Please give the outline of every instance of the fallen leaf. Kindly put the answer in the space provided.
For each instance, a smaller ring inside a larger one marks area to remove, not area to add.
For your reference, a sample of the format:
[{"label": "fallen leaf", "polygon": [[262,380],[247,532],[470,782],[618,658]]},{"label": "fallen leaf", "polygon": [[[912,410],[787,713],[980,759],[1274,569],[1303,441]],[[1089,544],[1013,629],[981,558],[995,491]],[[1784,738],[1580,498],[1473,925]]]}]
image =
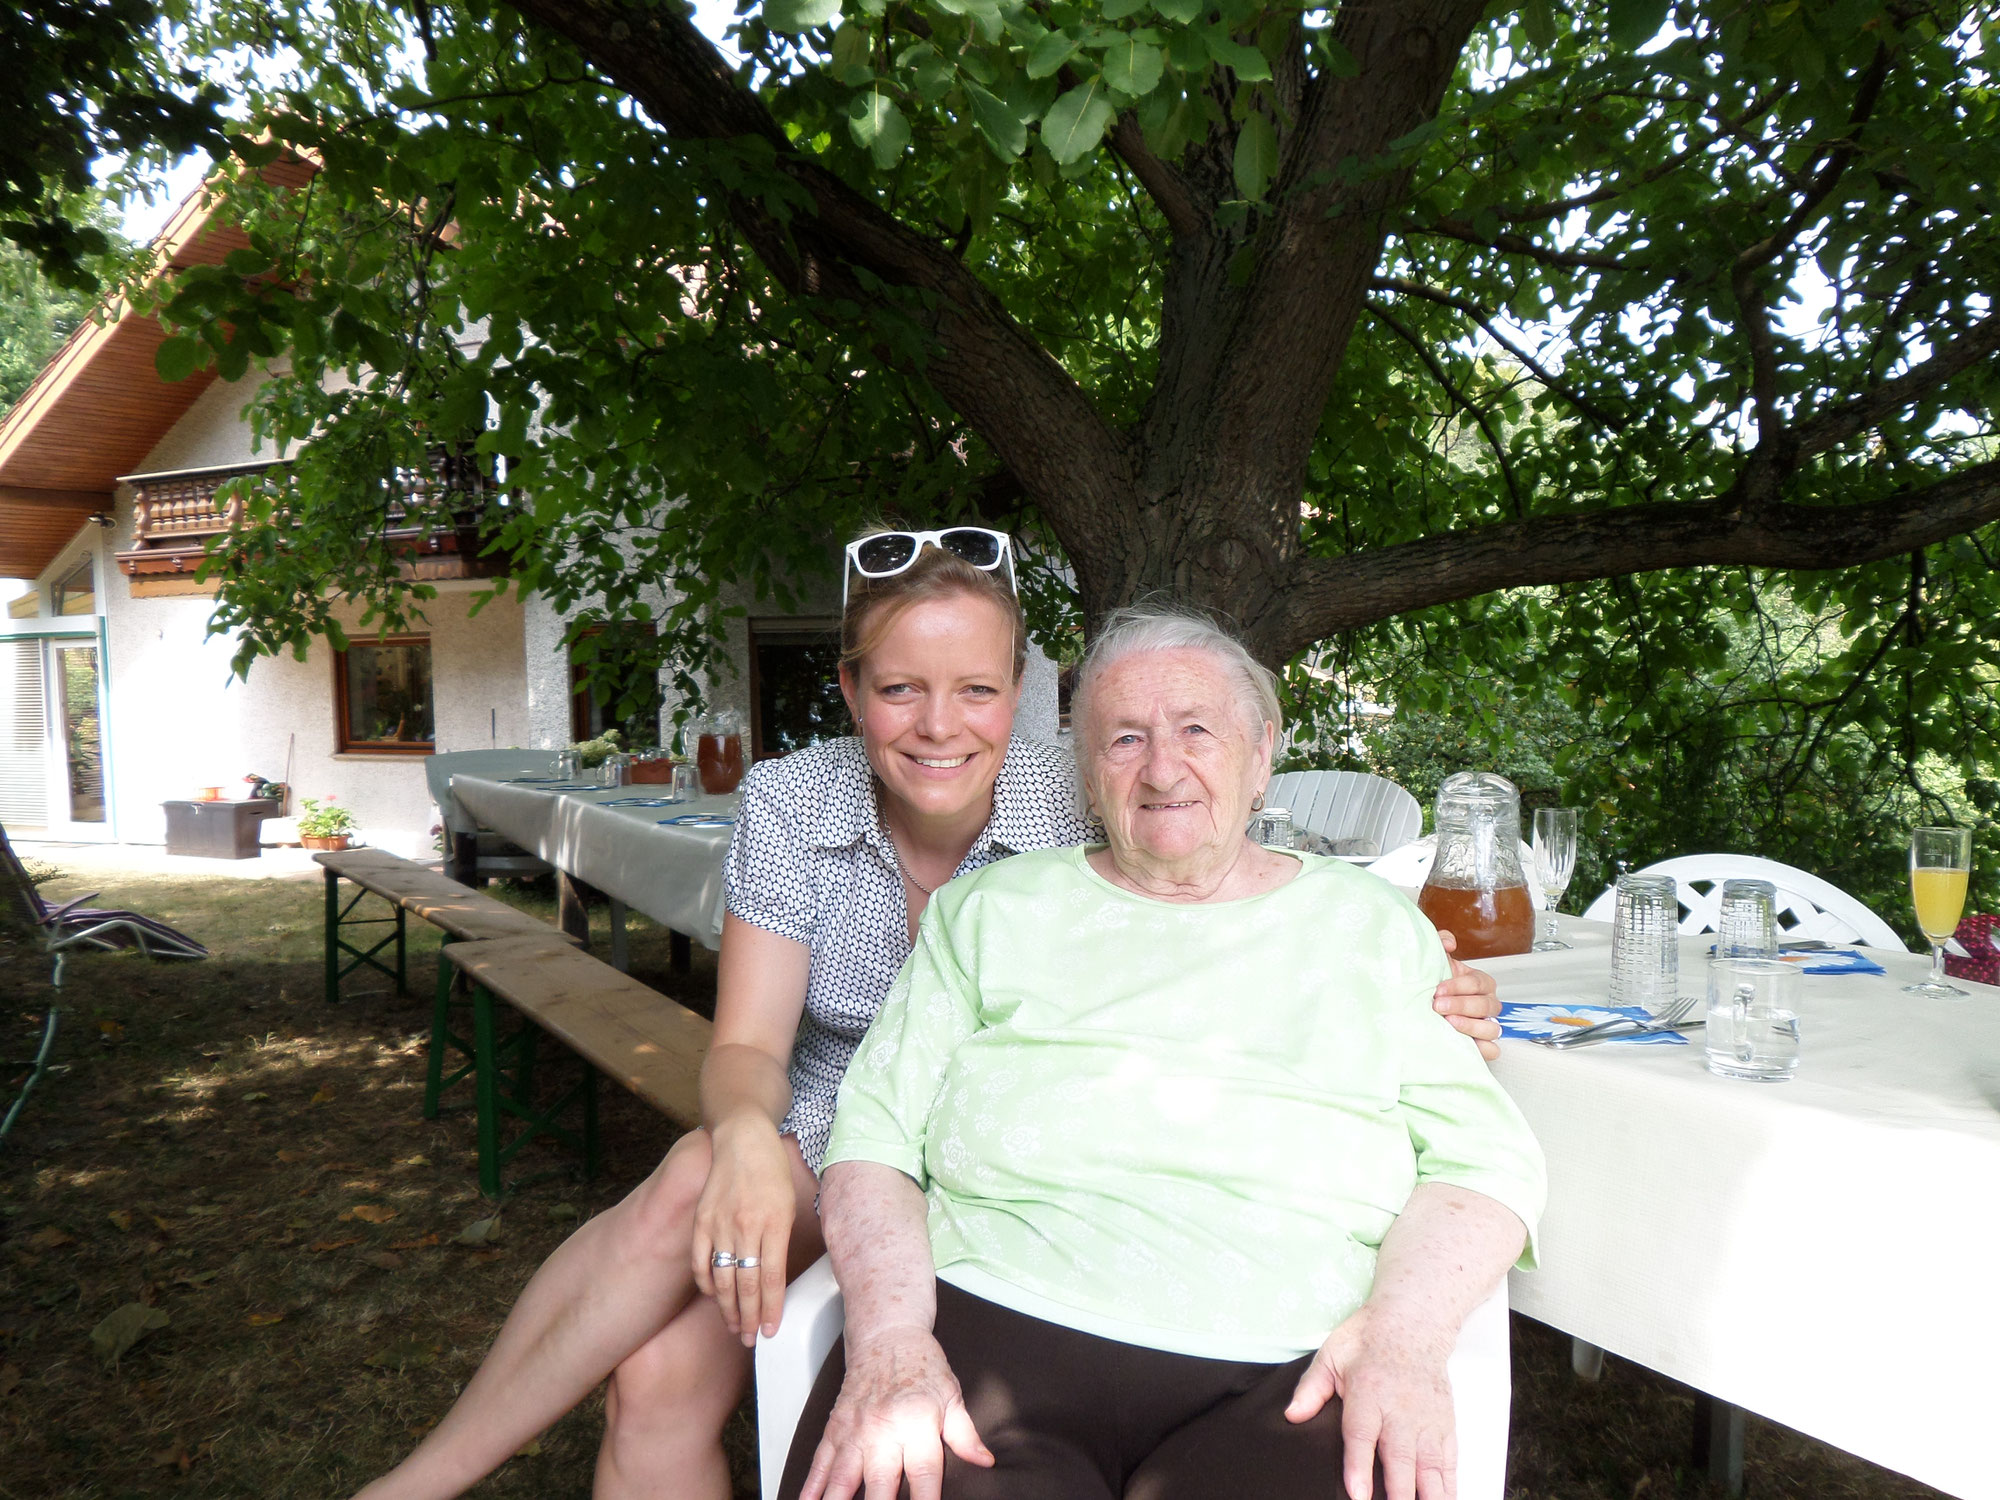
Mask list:
[{"label": "fallen leaf", "polygon": [[514,1456],[519,1457],[532,1457],[541,1455],[542,1448],[538,1438],[530,1441],[525,1445],[517,1450]]},{"label": "fallen leaf", "polygon": [[346,1248],[361,1243],[361,1239],[357,1237],[350,1237],[341,1239],[317,1242],[307,1247],[314,1252],[326,1252]]},{"label": "fallen leaf", "polygon": [[431,1233],[417,1238],[391,1242],[388,1248],[392,1251],[404,1251],[434,1247],[440,1243],[441,1238],[438,1233]]},{"label": "fallen leaf", "polygon": [[29,1236],[26,1242],[32,1248],[42,1250],[57,1248],[75,1243],[75,1237],[57,1226],[49,1225]]},{"label": "fallen leaf", "polygon": [[110,1211],[107,1216],[111,1223],[121,1231],[129,1231],[135,1222],[135,1215],[127,1210],[120,1209]]},{"label": "fallen leaf", "polygon": [[243,1102],[262,1102],[271,1099],[269,1093],[261,1091],[252,1091],[241,1096]]},{"label": "fallen leaf", "polygon": [[412,1339],[400,1341],[364,1359],[364,1364],[375,1368],[400,1370],[425,1367],[434,1362],[439,1347]]},{"label": "fallen leaf", "polygon": [[552,1221],[559,1222],[576,1220],[579,1216],[578,1211],[575,1206],[567,1203],[557,1203],[549,1206],[546,1216]]},{"label": "fallen leaf", "polygon": [[400,1270],[404,1264],[402,1257],[390,1252],[380,1252],[363,1257],[367,1262],[386,1271]]},{"label": "fallen leaf", "polygon": [[398,1211],[385,1206],[370,1204],[362,1204],[356,1206],[343,1216],[378,1225],[383,1224],[395,1218]]},{"label": "fallen leaf", "polygon": [[249,1326],[256,1327],[268,1326],[282,1322],[285,1314],[279,1313],[253,1313],[248,1315],[246,1321]]},{"label": "fallen leaf", "polygon": [[176,1467],[185,1472],[192,1466],[192,1460],[184,1444],[176,1442],[173,1446],[154,1453],[151,1457],[151,1462],[154,1467]]},{"label": "fallen leaf", "polygon": [[504,1250],[490,1250],[476,1251],[467,1258],[474,1263],[481,1264],[489,1263],[503,1259],[505,1255]]},{"label": "fallen leaf", "polygon": [[119,1307],[95,1327],[88,1337],[105,1363],[114,1365],[138,1342],[150,1332],[168,1327],[171,1319],[163,1310],[137,1302],[132,1302]]},{"label": "fallen leaf", "polygon": [[321,1170],[332,1171],[345,1171],[356,1172],[364,1170],[363,1164],[350,1161],[332,1161],[321,1164]]},{"label": "fallen leaf", "polygon": [[313,1105],[323,1104],[331,1101],[334,1096],[333,1091],[328,1086],[321,1086],[310,1099],[309,1103]]},{"label": "fallen leaf", "polygon": [[197,1287],[205,1285],[214,1280],[218,1274],[217,1270],[192,1271],[182,1268],[175,1273],[173,1280],[180,1284]]},{"label": "fallen leaf", "polygon": [[174,1232],[174,1227],[166,1220],[156,1215],[149,1215],[150,1220],[162,1234],[170,1234]]},{"label": "fallen leaf", "polygon": [[214,1205],[192,1205],[186,1211],[190,1216],[207,1218],[221,1216],[229,1212],[226,1208]]},{"label": "fallen leaf", "polygon": [[499,1239],[501,1216],[496,1214],[489,1217],[474,1221],[465,1227],[453,1240],[455,1244],[471,1246],[484,1245]]},{"label": "fallen leaf", "polygon": [[97,1023],[98,1032],[106,1039],[116,1039],[124,1030],[123,1024],[114,1020],[102,1020]]},{"label": "fallen leaf", "polygon": [[3,1399],[12,1393],[22,1380],[22,1373],[17,1366],[9,1363],[0,1366],[0,1399]]},{"label": "fallen leaf", "polygon": [[418,1166],[429,1165],[429,1158],[421,1153],[406,1158],[398,1159],[393,1164],[399,1166]]},{"label": "fallen leaf", "polygon": [[281,1148],[276,1153],[277,1159],[282,1163],[292,1164],[309,1159],[310,1152],[288,1148]]}]

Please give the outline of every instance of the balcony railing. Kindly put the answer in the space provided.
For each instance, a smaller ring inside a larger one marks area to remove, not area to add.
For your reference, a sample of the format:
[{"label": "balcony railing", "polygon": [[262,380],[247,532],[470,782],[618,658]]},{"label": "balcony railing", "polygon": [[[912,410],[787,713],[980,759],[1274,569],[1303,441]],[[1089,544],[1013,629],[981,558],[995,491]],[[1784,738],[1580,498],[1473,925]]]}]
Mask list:
[{"label": "balcony railing", "polygon": [[[397,492],[385,509],[383,534],[395,550],[406,554],[403,566],[409,576],[427,580],[493,576],[506,570],[503,561],[480,556],[485,540],[487,511],[501,492],[471,460],[439,454],[429,469],[398,471]],[[193,573],[205,557],[211,539],[234,528],[242,516],[241,499],[218,500],[218,492],[231,480],[284,467],[280,462],[195,469],[126,477],[135,490],[133,547],[115,554],[118,565],[132,579]]]}]

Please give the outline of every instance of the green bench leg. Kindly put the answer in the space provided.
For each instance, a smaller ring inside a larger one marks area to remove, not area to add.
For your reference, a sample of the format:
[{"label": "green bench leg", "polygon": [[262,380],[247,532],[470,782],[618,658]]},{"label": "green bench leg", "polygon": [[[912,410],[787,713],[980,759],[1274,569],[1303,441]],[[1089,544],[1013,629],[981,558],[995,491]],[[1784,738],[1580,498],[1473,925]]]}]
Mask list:
[{"label": "green bench leg", "polygon": [[[473,1014],[473,1064],[477,1117],[478,1172],[481,1194],[497,1200],[508,1191],[502,1175],[508,1163],[530,1142],[546,1133],[583,1152],[586,1177],[596,1176],[600,1153],[596,1070],[582,1059],[583,1077],[542,1112],[534,1109],[530,1097],[541,1030],[525,1019],[519,1032],[504,1041],[498,1034],[495,998],[477,982],[471,985]],[[574,1131],[556,1123],[555,1116],[574,1102],[581,1104],[582,1131]],[[502,1141],[502,1116],[512,1115],[523,1127],[511,1140]],[[513,1079],[504,1080],[505,1056],[512,1053]]]},{"label": "green bench leg", "polygon": [[501,1196],[499,1130],[499,1098],[493,998],[484,987],[474,984],[472,991],[474,1030],[474,1081],[476,1098],[478,1166],[480,1190],[488,1198]]},{"label": "green bench leg", "polygon": [[[394,982],[396,995],[407,996],[407,912],[392,903],[392,915],[383,917],[354,917],[353,912],[370,893],[363,887],[357,887],[354,897],[342,907],[337,873],[330,868],[325,869],[325,988],[327,1004],[338,1003],[340,980],[364,967],[372,968]],[[393,932],[365,949],[343,935],[346,929],[392,924]],[[379,955],[394,944],[394,967],[384,962]],[[352,961],[343,965],[342,959],[351,955]]]}]

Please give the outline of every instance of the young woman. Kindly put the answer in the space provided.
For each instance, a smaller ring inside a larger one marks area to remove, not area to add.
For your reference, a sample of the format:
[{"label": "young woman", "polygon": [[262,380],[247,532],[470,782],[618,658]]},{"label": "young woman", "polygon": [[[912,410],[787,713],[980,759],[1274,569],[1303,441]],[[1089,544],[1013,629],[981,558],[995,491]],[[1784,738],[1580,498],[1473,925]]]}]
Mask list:
[{"label": "young woman", "polygon": [[[531,1279],[482,1366],[448,1414],[401,1466],[361,1491],[361,1500],[442,1499],[469,1488],[610,1376],[595,1492],[603,1500],[642,1496],[727,1497],[731,1485],[719,1434],[746,1389],[756,1333],[777,1328],[786,1281],[823,1252],[815,1201],[836,1086],[910,948],[919,916],[938,885],[1014,852],[1083,842],[1070,761],[1063,751],[1011,735],[1027,644],[1005,536],[973,527],[938,533],[877,532],[848,547],[840,683],[859,733],[756,766],[747,777],[729,857],[715,1028],[702,1082],[703,1120],[625,1200],[580,1228]],[[1455,964],[1436,1001],[1457,1026],[1484,1040],[1496,1034],[1492,980]]]}]

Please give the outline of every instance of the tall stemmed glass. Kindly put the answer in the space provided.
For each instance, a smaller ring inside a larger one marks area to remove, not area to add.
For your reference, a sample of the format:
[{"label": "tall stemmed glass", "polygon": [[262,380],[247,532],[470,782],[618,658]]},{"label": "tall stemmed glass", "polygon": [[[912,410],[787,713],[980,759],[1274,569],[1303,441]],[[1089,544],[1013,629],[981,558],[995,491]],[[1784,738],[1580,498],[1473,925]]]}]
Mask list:
[{"label": "tall stemmed glass", "polygon": [[1949,983],[1944,974],[1944,943],[1953,935],[1961,919],[1971,871],[1970,829],[1954,827],[1919,827],[1912,830],[1910,845],[1911,888],[1917,923],[1932,948],[1932,971],[1925,981],[1904,987],[1904,992],[1928,998],[1951,999],[1965,998],[1970,993]]},{"label": "tall stemmed glass", "polygon": [[1546,931],[1531,947],[1536,952],[1567,950],[1572,946],[1558,938],[1556,907],[1572,879],[1576,854],[1579,814],[1574,808],[1544,808],[1535,810],[1533,822],[1533,852],[1536,877],[1545,897]]}]

